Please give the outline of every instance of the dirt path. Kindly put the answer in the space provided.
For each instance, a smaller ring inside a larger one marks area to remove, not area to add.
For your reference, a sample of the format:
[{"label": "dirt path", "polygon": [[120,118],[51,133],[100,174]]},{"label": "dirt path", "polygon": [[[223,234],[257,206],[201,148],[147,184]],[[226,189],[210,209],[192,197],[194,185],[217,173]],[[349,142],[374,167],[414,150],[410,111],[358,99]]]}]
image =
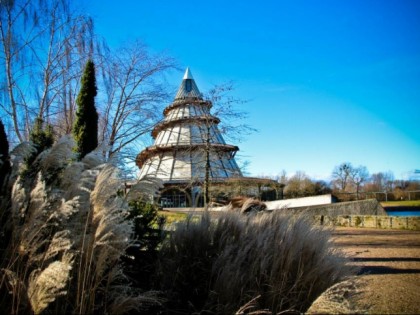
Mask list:
[{"label": "dirt path", "polygon": [[333,234],[334,242],[352,258],[354,264],[361,267],[360,274],[356,277],[359,282],[357,286],[360,292],[350,299],[356,308],[360,310],[367,310],[371,314],[420,314],[420,231],[415,231],[353,228],[337,228]]}]

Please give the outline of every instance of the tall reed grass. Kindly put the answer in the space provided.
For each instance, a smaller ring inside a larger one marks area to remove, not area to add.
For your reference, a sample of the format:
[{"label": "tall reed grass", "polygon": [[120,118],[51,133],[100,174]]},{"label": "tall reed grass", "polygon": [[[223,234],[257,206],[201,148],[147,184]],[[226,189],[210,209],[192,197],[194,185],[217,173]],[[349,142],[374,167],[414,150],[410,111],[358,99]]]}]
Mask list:
[{"label": "tall reed grass", "polygon": [[245,216],[238,213],[228,212],[211,221],[209,214],[204,214],[199,222],[188,220],[179,224],[168,240],[163,244],[160,271],[162,289],[166,290],[171,301],[168,312],[204,312],[223,314],[233,314],[246,304],[248,309],[276,313],[287,311],[304,312],[319,295],[330,286],[353,274],[354,270],[347,262],[346,257],[334,247],[329,238],[329,231],[313,225],[303,217],[287,217],[275,212]]},{"label": "tall reed grass", "polygon": [[[63,137],[52,148],[42,152],[34,158],[28,159],[30,155],[37,154],[30,142],[19,146],[11,153],[12,161],[12,169],[9,179],[7,195],[1,198],[1,214],[5,219],[3,228],[7,227],[9,232],[1,242],[3,246],[0,264],[0,310],[2,314],[34,313],[39,314],[43,312],[61,314],[125,313],[131,310],[140,310],[147,305],[160,302],[149,294],[143,294],[131,287],[123,271],[120,258],[132,241],[133,222],[126,220],[128,213],[128,203],[125,197],[119,193],[123,188],[123,183],[120,179],[118,170],[111,162],[105,163],[99,151],[90,153],[82,161],[77,162],[73,154],[74,141],[69,137]],[[30,165],[24,161],[34,161]]]}]

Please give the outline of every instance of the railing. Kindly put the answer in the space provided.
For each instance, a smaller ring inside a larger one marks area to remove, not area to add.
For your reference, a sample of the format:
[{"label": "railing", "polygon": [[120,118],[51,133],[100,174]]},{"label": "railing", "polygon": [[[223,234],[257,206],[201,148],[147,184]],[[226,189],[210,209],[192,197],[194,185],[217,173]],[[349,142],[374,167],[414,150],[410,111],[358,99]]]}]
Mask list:
[{"label": "railing", "polygon": [[405,191],[405,190],[400,193],[406,196],[406,198],[398,199],[394,197],[395,192],[391,191],[387,191],[365,192],[358,192],[360,193],[352,192],[336,192],[333,194],[340,198],[341,200],[340,196],[346,196],[349,198],[342,198],[344,199],[361,200],[365,199],[374,198],[380,201],[399,200],[420,200],[420,190],[415,190]]}]

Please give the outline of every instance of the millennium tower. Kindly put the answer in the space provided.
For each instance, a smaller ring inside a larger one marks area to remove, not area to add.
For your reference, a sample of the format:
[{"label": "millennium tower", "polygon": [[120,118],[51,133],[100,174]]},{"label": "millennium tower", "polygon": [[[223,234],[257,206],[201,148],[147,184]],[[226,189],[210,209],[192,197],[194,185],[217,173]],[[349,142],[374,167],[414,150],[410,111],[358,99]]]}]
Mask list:
[{"label": "millennium tower", "polygon": [[202,204],[203,185],[220,182],[230,178],[241,178],[242,174],[234,158],[236,153],[239,149],[237,146],[226,144],[218,127],[220,119],[210,114],[212,103],[204,99],[197,86],[189,68],[187,68],[180,86],[173,102],[163,110],[164,119],[153,128],[152,135],[155,143],[141,152],[136,159],[136,163],[140,170],[140,178],[147,176],[157,177],[163,180],[166,189],[162,193],[160,205],[165,206],[181,207],[196,206]]}]

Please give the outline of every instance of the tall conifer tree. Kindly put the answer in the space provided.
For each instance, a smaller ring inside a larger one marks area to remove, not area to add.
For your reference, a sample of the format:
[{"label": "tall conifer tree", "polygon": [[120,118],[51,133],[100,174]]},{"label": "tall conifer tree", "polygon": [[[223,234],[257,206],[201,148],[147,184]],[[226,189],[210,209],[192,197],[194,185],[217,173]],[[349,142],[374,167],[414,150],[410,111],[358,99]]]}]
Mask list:
[{"label": "tall conifer tree", "polygon": [[0,158],[2,161],[6,158],[8,157],[9,150],[9,146],[3,123],[1,119],[0,120]]},{"label": "tall conifer tree", "polygon": [[1,119],[0,120],[0,193],[4,181],[7,176],[8,172],[10,171],[9,150],[9,145],[4,127],[4,126]]},{"label": "tall conifer tree", "polygon": [[94,64],[92,60],[87,61],[81,81],[81,88],[76,101],[77,105],[76,118],[73,128],[73,132],[76,143],[76,151],[79,155],[79,159],[81,159],[87,154],[95,149],[98,144],[98,116],[95,105],[95,101],[94,99],[97,94],[97,90]]}]

